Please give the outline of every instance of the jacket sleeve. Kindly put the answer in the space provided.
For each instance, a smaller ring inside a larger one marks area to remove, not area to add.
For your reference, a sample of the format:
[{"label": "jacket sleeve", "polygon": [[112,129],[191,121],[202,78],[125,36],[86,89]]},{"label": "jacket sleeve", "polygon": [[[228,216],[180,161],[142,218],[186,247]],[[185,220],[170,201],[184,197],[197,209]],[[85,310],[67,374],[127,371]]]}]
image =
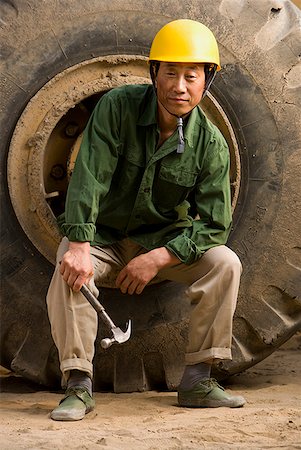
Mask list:
[{"label": "jacket sleeve", "polygon": [[61,225],[61,230],[63,234],[67,236],[70,241],[76,241],[80,242],[93,241],[96,229],[95,225],[99,211],[99,205],[101,201],[107,194],[110,188],[112,177],[116,167],[118,159],[118,153],[120,145],[119,134],[119,115],[116,107],[112,99],[104,95],[95,108],[84,132],[82,142],[73,173],[69,184],[66,201],[64,221]]},{"label": "jacket sleeve", "polygon": [[197,260],[205,251],[215,246],[226,244],[230,232],[232,220],[231,205],[230,180],[229,173],[230,161],[228,148],[224,143],[210,142],[207,149],[202,169],[198,178],[194,193],[195,202],[197,209],[198,215],[196,219],[192,221],[192,226],[186,228],[177,236],[168,242],[165,246],[179,258],[183,263],[190,264]]}]

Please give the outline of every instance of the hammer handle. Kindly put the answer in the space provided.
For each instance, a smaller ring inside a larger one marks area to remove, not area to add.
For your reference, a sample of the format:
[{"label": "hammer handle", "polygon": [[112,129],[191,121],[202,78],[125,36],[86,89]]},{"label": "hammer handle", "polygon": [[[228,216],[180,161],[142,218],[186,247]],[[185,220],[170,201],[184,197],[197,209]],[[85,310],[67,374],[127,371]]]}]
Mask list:
[{"label": "hammer handle", "polygon": [[100,302],[98,300],[92,293],[85,284],[84,284],[80,290],[85,297],[92,306],[97,312],[103,321],[108,325],[110,329],[116,328],[115,324],[114,323],[106,312],[104,308]]}]

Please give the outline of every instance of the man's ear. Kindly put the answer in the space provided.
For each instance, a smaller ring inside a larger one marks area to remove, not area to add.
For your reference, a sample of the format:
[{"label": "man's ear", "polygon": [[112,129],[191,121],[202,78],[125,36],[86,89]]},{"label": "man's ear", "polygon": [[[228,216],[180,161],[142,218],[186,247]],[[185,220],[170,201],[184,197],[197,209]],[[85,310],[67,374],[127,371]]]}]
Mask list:
[{"label": "man's ear", "polygon": [[150,70],[150,74],[154,88],[156,89],[157,87],[157,75],[159,68],[160,63],[158,62],[151,62]]}]

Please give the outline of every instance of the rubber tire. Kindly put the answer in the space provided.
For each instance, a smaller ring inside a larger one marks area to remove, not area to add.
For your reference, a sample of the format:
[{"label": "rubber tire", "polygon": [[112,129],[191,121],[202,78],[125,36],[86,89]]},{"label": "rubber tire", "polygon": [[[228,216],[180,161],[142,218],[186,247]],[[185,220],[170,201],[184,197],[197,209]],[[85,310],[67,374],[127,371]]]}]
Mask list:
[{"label": "rubber tire", "polygon": [[[60,377],[57,355],[51,336],[44,299],[53,268],[27,238],[14,214],[7,186],[7,155],[13,130],[24,108],[32,96],[51,78],[66,68],[95,56],[120,54],[147,55],[153,35],[163,24],[175,18],[184,17],[200,20],[212,29],[220,44],[223,68],[212,89],[233,125],[239,142],[242,165],[242,183],[239,200],[234,216],[234,227],[229,244],[240,257],[244,266],[238,305],[234,320],[233,361],[218,364],[215,369],[220,378],[240,372],[266,357],[301,328],[300,197],[300,139],[297,122],[300,112],[296,100],[300,92],[297,63],[298,30],[295,24],[300,12],[288,1],[276,9],[271,1],[233,2],[229,0],[173,1],[172,10],[166,10],[161,1],[112,1],[73,0],[66,6],[53,0],[41,3],[37,0],[2,0],[0,7],[1,27],[0,38],[2,51],[1,72],[1,114],[0,118],[1,150],[1,254],[2,274],[1,297],[1,364],[31,380],[50,386],[58,385]],[[116,291],[112,300],[112,291],[104,292],[103,302],[116,323],[124,323],[128,316],[133,318],[134,328],[131,341],[106,351],[100,350],[99,341],[106,331],[100,330],[95,359],[95,389],[123,392],[160,388],[175,389],[182,370],[190,306],[184,296],[184,288],[168,282],[160,287],[149,287],[143,297],[124,297]]]}]

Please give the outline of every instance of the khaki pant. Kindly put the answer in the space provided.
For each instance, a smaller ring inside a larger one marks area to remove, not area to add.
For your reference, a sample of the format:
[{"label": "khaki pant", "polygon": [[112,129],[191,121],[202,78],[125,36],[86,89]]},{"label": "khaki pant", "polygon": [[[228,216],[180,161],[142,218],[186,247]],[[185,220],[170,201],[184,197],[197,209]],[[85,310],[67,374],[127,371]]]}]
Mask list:
[{"label": "khaki pant", "polygon": [[[241,264],[236,254],[226,246],[218,246],[209,250],[196,262],[190,265],[181,263],[163,270],[153,279],[152,283],[168,280],[184,283],[188,285],[187,294],[191,301],[195,305],[191,313],[186,354],[186,364],[190,365],[216,359],[231,359],[232,320],[236,305],[241,271]],[[95,311],[82,294],[73,292],[64,281],[59,271],[59,262],[68,248],[68,238],[63,238],[57,253],[57,263],[47,296],[48,312],[54,341],[58,349],[61,369],[65,382],[69,375],[69,371],[75,369],[87,372],[92,378],[93,370],[92,362],[94,354],[94,343],[96,338],[98,325],[97,315]],[[94,268],[94,278],[90,283],[90,288],[98,295],[97,287],[115,287],[115,281],[118,273],[132,258],[147,251],[144,248],[128,239],[108,247],[91,247],[91,255]]]}]

